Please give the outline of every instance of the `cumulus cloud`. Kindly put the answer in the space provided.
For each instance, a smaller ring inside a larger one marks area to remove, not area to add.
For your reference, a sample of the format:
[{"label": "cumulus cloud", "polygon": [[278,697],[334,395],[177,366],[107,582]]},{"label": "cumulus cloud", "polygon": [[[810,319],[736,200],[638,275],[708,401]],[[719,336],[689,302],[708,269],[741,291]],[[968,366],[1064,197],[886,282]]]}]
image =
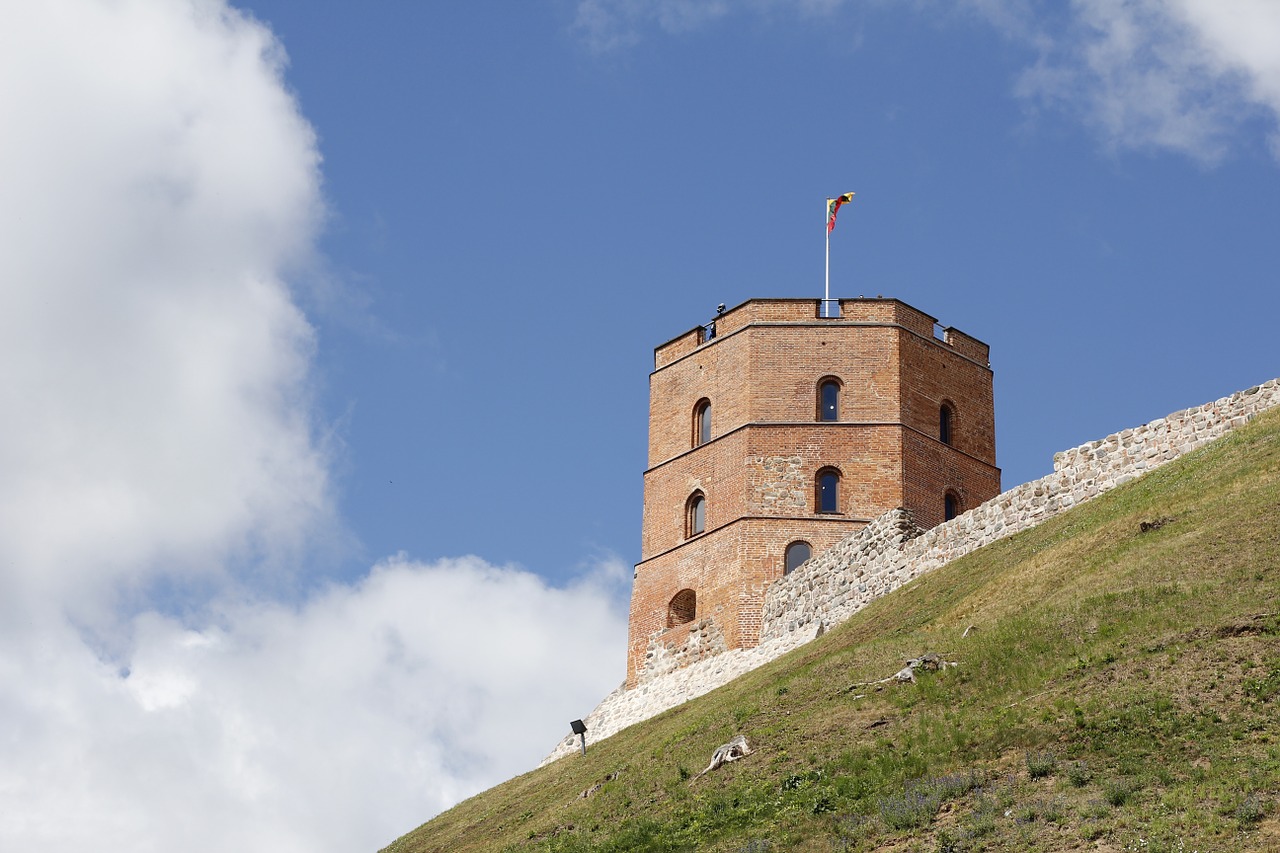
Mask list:
[{"label": "cumulus cloud", "polygon": [[228,557],[296,546],[329,512],[327,473],[306,400],[313,331],[293,302],[281,274],[308,259],[323,212],[314,134],[279,81],[283,55],[265,28],[215,2],[52,2],[6,6],[0,28],[0,178],[0,228],[5,235],[0,270],[0,407],[9,414],[0,447],[0,540],[10,601],[58,597],[92,601],[120,582],[144,583],[158,572],[215,571]]},{"label": "cumulus cloud", "polygon": [[214,622],[197,629],[149,611],[134,618],[124,672],[99,660],[66,624],[40,633],[40,653],[3,655],[0,717],[11,737],[0,762],[0,787],[7,805],[0,819],[0,847],[6,849],[158,851],[341,851],[377,849],[453,803],[536,765],[575,716],[582,716],[615,685],[604,673],[619,673],[626,622],[617,586],[625,571],[615,562],[567,589],[551,588],[533,574],[468,558],[425,565],[399,557],[380,563],[360,585],[331,587],[299,605],[257,601],[222,604]]},{"label": "cumulus cloud", "polygon": [[324,208],[316,138],[283,81],[285,54],[266,27],[217,0],[49,0],[3,6],[0,24],[0,379],[0,715],[0,850],[338,851],[375,849],[456,800],[536,764],[573,716],[582,715],[621,678],[626,571],[610,559],[568,588],[552,588],[527,572],[470,558],[422,564],[401,556],[376,565],[361,582],[300,593],[288,580],[336,527],[323,432],[310,397],[315,332],[294,301],[288,281],[314,263]]}]

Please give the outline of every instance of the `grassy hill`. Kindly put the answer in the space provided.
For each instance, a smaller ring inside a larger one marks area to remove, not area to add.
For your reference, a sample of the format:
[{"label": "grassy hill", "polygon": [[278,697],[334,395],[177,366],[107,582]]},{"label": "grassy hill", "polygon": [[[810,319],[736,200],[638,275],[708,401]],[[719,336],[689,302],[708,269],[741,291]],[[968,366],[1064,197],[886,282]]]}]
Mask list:
[{"label": "grassy hill", "polygon": [[[388,853],[440,851],[835,851],[1280,850],[1280,412],[1273,412],[1229,437],[1042,525],[963,558],[882,599],[816,641],[707,695],[590,746],[590,751],[511,780],[449,810],[385,848]],[[918,683],[847,688],[887,676],[929,650],[961,665],[919,675]],[[717,746],[742,733],[755,752],[697,779]]]}]

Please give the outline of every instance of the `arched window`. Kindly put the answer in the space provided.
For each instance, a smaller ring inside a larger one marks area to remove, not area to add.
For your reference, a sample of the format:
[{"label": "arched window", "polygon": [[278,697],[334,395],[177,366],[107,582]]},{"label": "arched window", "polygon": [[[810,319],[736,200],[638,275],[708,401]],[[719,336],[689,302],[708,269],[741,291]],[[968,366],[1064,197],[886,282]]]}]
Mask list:
[{"label": "arched window", "polygon": [[705,529],[705,508],[706,504],[705,497],[701,491],[695,491],[687,501],[686,510],[686,538],[703,533]]},{"label": "arched window", "polygon": [[789,574],[796,568],[809,559],[811,555],[811,546],[806,542],[798,540],[788,544],[785,553],[784,574]]},{"label": "arched window", "polygon": [[711,405],[709,400],[703,398],[695,405],[693,427],[693,446],[697,447],[711,441]]},{"label": "arched window", "polygon": [[839,513],[839,491],[840,473],[837,469],[829,467],[820,470],[817,474],[815,483],[816,487],[816,505],[818,513]]},{"label": "arched window", "polygon": [[962,512],[960,499],[955,492],[949,491],[945,494],[944,501],[944,520],[948,521],[958,516]]},{"label": "arched window", "polygon": [[818,388],[818,421],[839,421],[839,407],[840,381],[834,378],[826,378],[820,381]]},{"label": "arched window", "polygon": [[947,403],[943,403],[940,407],[939,412],[939,439],[944,443],[950,445],[953,439],[954,414],[951,406]]},{"label": "arched window", "polygon": [[695,619],[696,611],[696,592],[691,589],[683,589],[676,593],[668,604],[667,627],[670,628],[691,622]]}]

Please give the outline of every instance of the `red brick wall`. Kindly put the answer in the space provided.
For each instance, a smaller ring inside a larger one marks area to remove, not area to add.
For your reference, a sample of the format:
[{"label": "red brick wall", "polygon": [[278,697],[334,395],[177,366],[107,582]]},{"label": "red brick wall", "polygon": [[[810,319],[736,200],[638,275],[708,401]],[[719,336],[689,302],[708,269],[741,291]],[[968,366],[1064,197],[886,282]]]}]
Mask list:
[{"label": "red brick wall", "polygon": [[704,534],[637,565],[633,585],[628,663],[628,683],[634,686],[636,673],[642,665],[650,638],[660,633],[659,641],[682,644],[689,625],[666,629],[668,605],[675,594],[683,589],[694,589],[697,595],[696,620],[711,618],[722,631],[729,648],[751,647],[757,644],[763,613],[764,592],[768,585],[783,575],[785,546],[798,538],[809,542],[815,555],[865,525],[866,521],[847,517],[797,517],[789,518],[744,518]]},{"label": "red brick wall", "polygon": [[930,528],[944,522],[944,498],[947,491],[952,491],[960,498],[959,513],[971,509],[1000,493],[1000,470],[943,444],[934,438],[907,431],[904,435],[905,499],[902,505],[914,511],[916,521],[921,527]]},{"label": "red brick wall", "polygon": [[696,451],[678,457],[645,473],[642,561],[680,545],[686,538],[686,503],[695,490],[706,495],[706,533],[745,516],[773,516],[785,518],[816,515],[816,476],[819,469],[833,465],[840,470],[839,504],[842,515],[867,520],[903,504],[902,429],[896,425],[808,424],[754,424],[717,439]]},{"label": "red brick wall", "polygon": [[650,374],[649,468],[693,448],[693,417],[695,404],[704,397],[711,400],[712,437],[717,437],[748,421],[752,390],[750,380],[750,333],[715,339],[684,358]]},{"label": "red brick wall", "polygon": [[[809,540],[815,555],[886,510],[907,505],[927,527],[941,522],[943,493],[952,488],[966,509],[999,493],[999,471],[995,467],[992,385],[985,344],[953,329],[938,340],[933,318],[895,299],[840,300],[840,318],[818,318],[819,300],[750,300],[719,317],[715,337],[703,341],[698,328],[657,348],[650,383],[649,469],[646,473],[641,557],[633,590],[628,678],[632,685],[651,637],[676,639],[666,628],[667,603],[682,588],[697,591],[697,619],[713,619],[731,649],[757,643],[765,588],[782,573],[784,547],[796,538]],[[815,474],[828,465],[841,470],[839,515],[817,514]],[[838,422],[817,422],[818,383],[833,376],[842,383]],[[686,504],[695,489],[706,494],[706,533],[686,540]],[[703,397],[711,401],[712,441],[694,448],[694,410]],[[938,441],[938,408],[946,400],[955,410],[953,447]]]},{"label": "red brick wall", "polygon": [[953,409],[952,446],[991,465],[995,464],[995,447],[992,372],[984,362],[980,365],[955,353],[953,349],[935,340],[904,335],[901,349],[902,405],[901,421],[906,425],[933,438],[939,437],[939,409],[945,401]]}]

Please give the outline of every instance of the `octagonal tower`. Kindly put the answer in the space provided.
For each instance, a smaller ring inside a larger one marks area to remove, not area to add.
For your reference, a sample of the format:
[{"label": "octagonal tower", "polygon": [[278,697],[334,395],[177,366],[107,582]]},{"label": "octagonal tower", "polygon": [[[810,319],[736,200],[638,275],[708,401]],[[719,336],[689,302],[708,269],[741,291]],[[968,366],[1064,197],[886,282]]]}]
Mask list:
[{"label": "octagonal tower", "polygon": [[933,526],[1000,493],[1000,473],[995,463],[993,388],[986,344],[952,328],[939,329],[934,318],[896,299],[840,299],[838,316],[822,317],[818,299],[752,299],[656,348],[650,383],[649,452],[645,481],[641,562],[636,565],[631,607],[627,684],[634,687],[646,672],[646,661],[657,649],[680,650],[684,661],[727,648],[748,648],[758,643],[766,587],[808,556],[819,553],[892,508],[909,507],[922,527]]}]

